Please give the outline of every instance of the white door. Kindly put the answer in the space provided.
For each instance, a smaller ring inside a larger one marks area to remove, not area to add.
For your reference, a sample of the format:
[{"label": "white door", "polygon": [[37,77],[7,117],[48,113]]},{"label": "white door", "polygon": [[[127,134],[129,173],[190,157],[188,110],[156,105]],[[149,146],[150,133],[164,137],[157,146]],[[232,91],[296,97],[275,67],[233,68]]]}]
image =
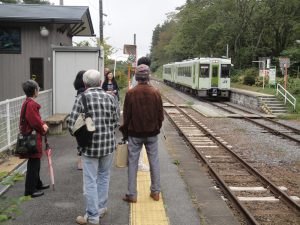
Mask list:
[{"label": "white door", "polygon": [[54,51],[53,57],[54,61],[53,76],[53,103],[54,101],[53,109],[54,113],[70,113],[72,109],[75,99],[76,93],[77,93],[73,86],[73,83],[77,74],[80,70],[84,70],[93,69],[99,70],[99,52],[64,52]]}]

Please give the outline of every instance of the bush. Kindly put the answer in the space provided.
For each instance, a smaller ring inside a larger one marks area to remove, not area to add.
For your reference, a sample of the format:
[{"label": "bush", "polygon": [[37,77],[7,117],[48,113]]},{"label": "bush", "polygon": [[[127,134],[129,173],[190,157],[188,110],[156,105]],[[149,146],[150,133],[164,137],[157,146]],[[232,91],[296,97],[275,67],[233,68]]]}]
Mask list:
[{"label": "bush", "polygon": [[[300,79],[298,78],[290,78],[289,76],[287,85],[287,89],[291,94],[295,95],[299,95],[300,93]],[[277,80],[277,84],[278,83],[284,87],[284,78],[278,78]]]},{"label": "bush", "polygon": [[256,78],[258,74],[258,70],[255,68],[248,68],[250,69],[246,69],[243,74],[243,82],[242,82],[243,84],[253,86],[251,85],[255,84]]},{"label": "bush", "polygon": [[248,75],[244,77],[244,81],[243,84],[251,86],[254,84],[255,84],[255,77],[253,77],[249,75]]},{"label": "bush", "polygon": [[289,79],[288,82],[288,90],[291,94],[298,95],[300,94],[300,79]]},{"label": "bush", "polygon": [[240,81],[239,79],[241,72],[242,71],[237,69],[231,68],[230,73],[231,82],[236,83]]},{"label": "bush", "polygon": [[119,87],[121,89],[128,86],[128,78],[127,76],[124,72],[120,71],[116,71],[116,75],[115,77]]}]

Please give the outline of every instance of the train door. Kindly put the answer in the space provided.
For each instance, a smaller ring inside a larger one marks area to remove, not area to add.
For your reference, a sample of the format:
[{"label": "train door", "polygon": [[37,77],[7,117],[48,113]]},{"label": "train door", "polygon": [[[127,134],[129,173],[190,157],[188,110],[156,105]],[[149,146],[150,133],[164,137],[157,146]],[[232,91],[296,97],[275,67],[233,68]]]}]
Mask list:
[{"label": "train door", "polygon": [[219,65],[213,64],[212,66],[211,81],[211,85],[212,89],[214,87],[218,87],[219,79]]},{"label": "train door", "polygon": [[171,78],[173,83],[175,83],[175,65],[172,65],[171,68]]},{"label": "train door", "polygon": [[196,65],[194,62],[192,65],[192,81],[193,83],[192,88],[195,89],[196,89],[196,85],[197,81],[196,76]]},{"label": "train door", "polygon": [[174,68],[174,83],[177,84],[178,82],[178,65],[175,65]]}]

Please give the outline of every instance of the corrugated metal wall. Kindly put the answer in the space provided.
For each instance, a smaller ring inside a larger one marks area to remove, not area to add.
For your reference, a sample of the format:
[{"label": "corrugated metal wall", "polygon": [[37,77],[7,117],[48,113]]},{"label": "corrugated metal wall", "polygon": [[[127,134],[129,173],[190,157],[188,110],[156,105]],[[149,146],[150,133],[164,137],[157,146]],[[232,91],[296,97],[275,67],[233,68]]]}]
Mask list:
[{"label": "corrugated metal wall", "polygon": [[[62,25],[32,24],[20,23],[16,24],[12,23],[6,23],[5,25],[2,21],[1,26],[12,27],[21,27],[21,54],[0,54],[0,101],[24,95],[21,86],[22,83],[30,78],[30,58],[44,58],[44,89],[52,89],[53,82],[52,79],[52,54],[51,45],[59,45],[72,46],[72,39],[66,35],[66,32],[63,34],[57,32],[57,28]],[[40,34],[40,26],[46,26],[50,33],[48,37],[42,37]]]}]

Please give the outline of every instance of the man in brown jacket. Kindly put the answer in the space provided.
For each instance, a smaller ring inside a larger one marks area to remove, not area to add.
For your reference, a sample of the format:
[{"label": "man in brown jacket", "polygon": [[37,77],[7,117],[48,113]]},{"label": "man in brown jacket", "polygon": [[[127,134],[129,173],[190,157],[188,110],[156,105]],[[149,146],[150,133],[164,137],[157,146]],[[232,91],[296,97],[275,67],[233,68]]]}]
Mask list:
[{"label": "man in brown jacket", "polygon": [[142,64],[138,66],[135,74],[138,85],[126,93],[123,112],[124,123],[120,128],[121,132],[126,140],[128,138],[128,185],[128,193],[124,196],[123,200],[134,204],[137,200],[137,187],[136,189],[138,164],[139,156],[144,143],[146,150],[150,166],[151,179],[150,196],[157,201],[159,200],[160,186],[160,173],[158,153],[158,135],[164,119],[162,101],[160,94],[154,87],[149,84],[149,78],[150,70],[147,65]]}]

